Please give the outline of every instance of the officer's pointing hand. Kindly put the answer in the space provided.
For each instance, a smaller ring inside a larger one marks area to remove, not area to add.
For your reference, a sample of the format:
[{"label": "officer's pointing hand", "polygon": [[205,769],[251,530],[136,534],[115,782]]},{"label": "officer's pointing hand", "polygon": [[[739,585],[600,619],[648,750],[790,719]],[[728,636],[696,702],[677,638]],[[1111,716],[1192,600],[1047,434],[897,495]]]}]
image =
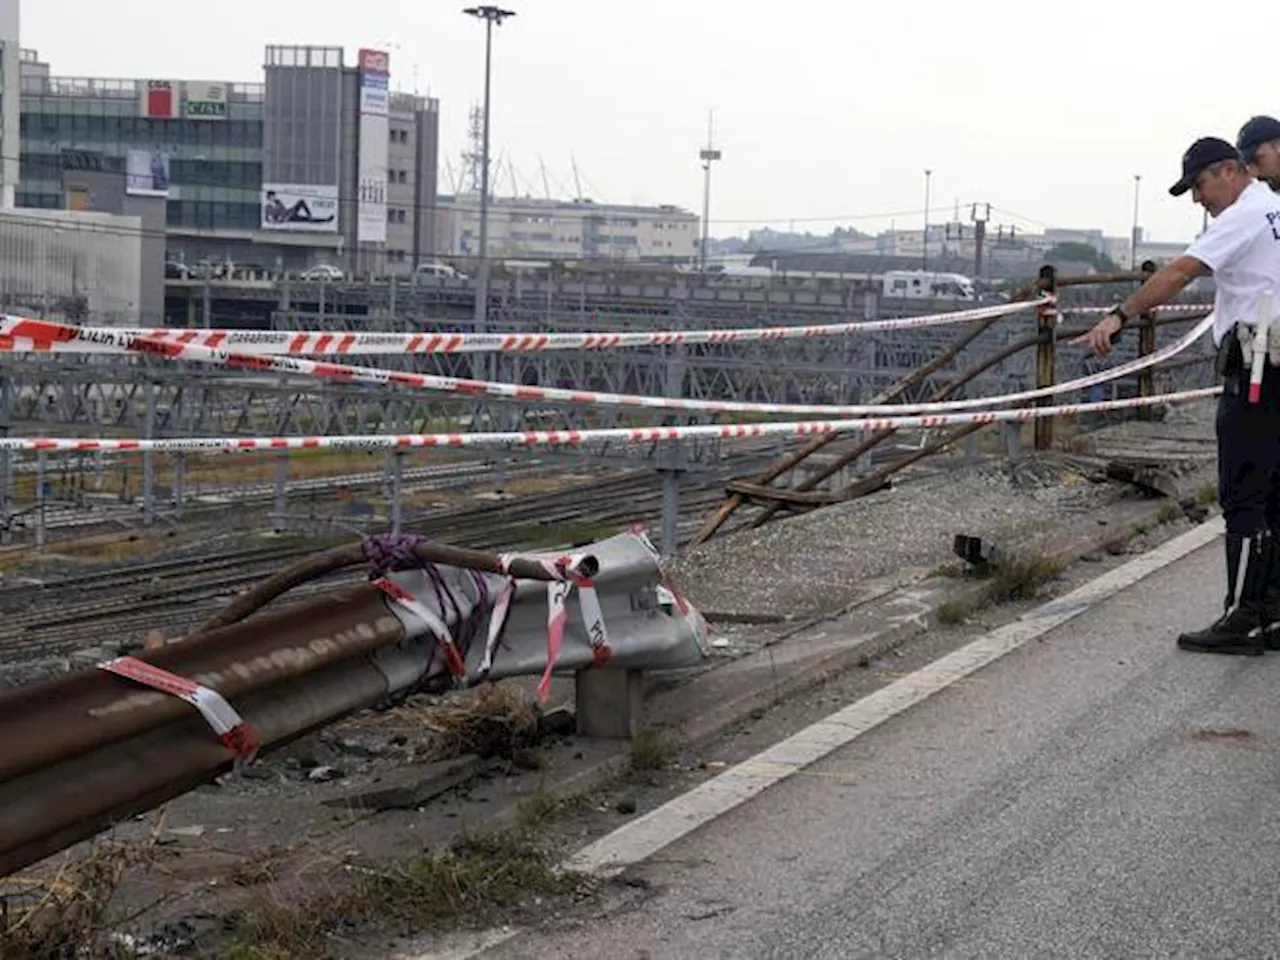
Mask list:
[{"label": "officer's pointing hand", "polygon": [[1112,339],[1121,329],[1121,320],[1113,314],[1108,314],[1087,333],[1071,341],[1072,345],[1080,345],[1089,347],[1097,356],[1107,356],[1112,352],[1113,346]]}]

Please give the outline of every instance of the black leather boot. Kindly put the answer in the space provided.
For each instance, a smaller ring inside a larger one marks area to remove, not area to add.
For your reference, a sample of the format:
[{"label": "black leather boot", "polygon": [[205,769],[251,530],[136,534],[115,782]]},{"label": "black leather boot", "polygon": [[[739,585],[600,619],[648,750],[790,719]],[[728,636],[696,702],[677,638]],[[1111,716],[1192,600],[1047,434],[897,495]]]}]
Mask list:
[{"label": "black leather boot", "polygon": [[[1256,656],[1263,653],[1266,642],[1264,631],[1274,618],[1270,601],[1271,569],[1275,561],[1272,537],[1265,532],[1246,539],[1229,533],[1226,538],[1228,591],[1224,604],[1224,613],[1216,622],[1202,630],[1185,633],[1178,638],[1177,645],[1182,649],[1198,652]],[[1236,590],[1242,551],[1245,553],[1245,571],[1238,598]]]},{"label": "black leather boot", "polygon": [[1270,534],[1272,544],[1271,559],[1268,571],[1266,595],[1267,611],[1269,615],[1269,622],[1263,631],[1264,648],[1268,650],[1280,650],[1280,531],[1273,529]]}]

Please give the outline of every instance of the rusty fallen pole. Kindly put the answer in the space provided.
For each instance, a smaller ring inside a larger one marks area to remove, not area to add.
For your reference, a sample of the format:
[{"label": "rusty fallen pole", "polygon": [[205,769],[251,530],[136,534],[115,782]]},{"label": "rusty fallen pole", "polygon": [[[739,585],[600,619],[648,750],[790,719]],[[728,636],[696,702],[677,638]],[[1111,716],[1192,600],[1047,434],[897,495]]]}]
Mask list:
[{"label": "rusty fallen pole", "polygon": [[[333,548],[306,559],[268,578],[242,594],[203,623],[191,636],[197,635],[238,622],[300,584],[336,571],[368,563],[371,558],[365,544],[354,544]],[[500,555],[437,543],[418,538],[405,545],[418,561],[465,568],[485,573],[500,574],[505,572]],[[509,563],[509,572],[516,578],[545,581],[555,579],[544,565],[525,557],[513,557]]]},{"label": "rusty fallen pole", "polygon": [[[905,457],[892,462],[845,487],[840,493],[842,499],[853,499],[881,489],[892,475],[919,461],[923,457],[954,443],[988,425],[975,424],[960,429],[942,441],[933,442]],[[960,388],[996,365],[1025,349],[1039,345],[1047,333],[1039,330],[991,354],[962,371],[930,397],[930,402],[946,400]],[[863,442],[820,470],[795,489],[800,492],[810,489],[897,432],[895,428],[887,428],[875,432]],[[1203,319],[1206,313],[1187,316],[1165,317],[1151,321],[1152,328]],[[1069,329],[1056,329],[1050,334],[1055,341],[1073,339],[1087,332],[1087,326]],[[752,529],[760,527],[780,510],[779,505],[771,504],[750,523]]]},{"label": "rusty fallen pole", "polygon": [[[993,318],[982,322],[964,333],[938,357],[919,367],[871,399],[871,404],[886,404],[896,399],[941,368],[1001,318]],[[760,486],[771,483],[809,457],[839,438],[839,434],[826,434],[811,439],[795,451],[753,478],[752,484]],[[693,538],[692,545],[699,545],[711,537],[746,500],[741,493],[732,493]],[[871,449],[889,434],[882,431],[859,446],[855,457]],[[773,515],[777,508],[764,519]],[[761,525],[753,522],[752,527]]]}]

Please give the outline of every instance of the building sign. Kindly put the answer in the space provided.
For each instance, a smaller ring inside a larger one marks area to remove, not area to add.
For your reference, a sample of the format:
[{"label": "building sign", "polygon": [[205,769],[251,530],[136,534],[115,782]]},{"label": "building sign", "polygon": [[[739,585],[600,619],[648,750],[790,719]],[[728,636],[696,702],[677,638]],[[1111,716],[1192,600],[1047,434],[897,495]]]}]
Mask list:
[{"label": "building sign", "polygon": [[383,51],[361,49],[359,53],[360,93],[357,228],[357,241],[361,243],[385,243],[387,239],[387,206],[389,119],[389,55]]},{"label": "building sign", "polygon": [[175,83],[167,80],[140,80],[140,114],[143,118],[156,119],[175,119],[179,117],[179,92]]},{"label": "building sign", "polygon": [[278,184],[265,183],[262,192],[261,229],[265,231],[279,231],[325,233],[336,233],[338,229],[338,186],[318,185]]},{"label": "building sign", "polygon": [[168,155],[157,151],[129,149],[126,153],[126,163],[125,192],[130,195],[164,197],[169,196],[170,172],[170,159]]},{"label": "building sign", "polygon": [[185,85],[186,94],[185,105],[185,116],[189,119],[216,120],[226,120],[228,115],[228,95],[227,85],[223,83],[200,81],[188,81]]}]

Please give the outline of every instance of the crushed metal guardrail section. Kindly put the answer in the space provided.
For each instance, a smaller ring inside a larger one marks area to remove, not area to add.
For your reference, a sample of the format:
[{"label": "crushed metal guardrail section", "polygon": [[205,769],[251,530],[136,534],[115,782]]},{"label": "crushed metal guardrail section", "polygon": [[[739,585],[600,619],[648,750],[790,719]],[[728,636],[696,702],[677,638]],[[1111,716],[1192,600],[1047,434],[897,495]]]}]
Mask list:
[{"label": "crushed metal guardrail section", "polygon": [[519,570],[521,577],[423,561],[402,550],[376,562],[371,583],[344,587],[176,642],[140,658],[137,670],[88,669],[15,690],[0,699],[0,876],[16,871],[211,780],[251,757],[192,705],[211,696],[231,707],[248,746],[267,751],[360,710],[396,703],[412,693],[520,676],[541,676],[544,693],[551,675],[610,669],[668,669],[699,664],[708,654],[705,620],[682,597],[661,568],[659,554],[638,529],[565,554],[482,557],[490,570]]}]

